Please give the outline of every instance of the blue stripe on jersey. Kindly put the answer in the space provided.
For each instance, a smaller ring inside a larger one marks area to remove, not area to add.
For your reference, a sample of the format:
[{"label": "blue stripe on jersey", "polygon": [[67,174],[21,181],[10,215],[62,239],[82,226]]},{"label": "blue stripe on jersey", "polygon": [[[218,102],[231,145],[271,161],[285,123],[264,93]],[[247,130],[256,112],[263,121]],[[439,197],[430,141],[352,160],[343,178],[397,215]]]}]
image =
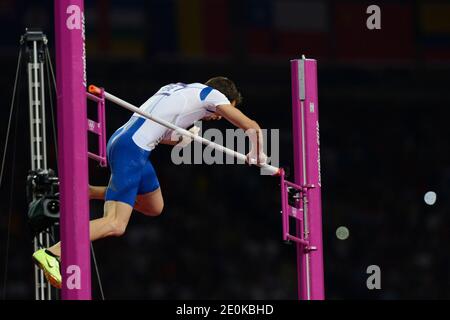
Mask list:
[{"label": "blue stripe on jersey", "polygon": [[213,89],[213,88],[206,86],[208,87],[203,88],[200,92],[200,100],[203,101],[204,101],[209,94],[210,94]]}]

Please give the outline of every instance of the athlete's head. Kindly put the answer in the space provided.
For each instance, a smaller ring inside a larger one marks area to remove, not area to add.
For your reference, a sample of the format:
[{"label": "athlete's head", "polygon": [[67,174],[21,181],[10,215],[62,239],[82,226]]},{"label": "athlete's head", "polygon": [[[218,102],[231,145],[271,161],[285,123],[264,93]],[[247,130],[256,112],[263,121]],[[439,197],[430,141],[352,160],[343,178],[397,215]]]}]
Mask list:
[{"label": "athlete's head", "polygon": [[227,97],[230,102],[233,106],[238,106],[242,102],[242,98],[241,94],[237,89],[236,84],[235,86],[234,82],[227,78],[226,77],[218,76],[219,77],[214,77],[210,79],[205,83],[206,85],[215,89],[219,91]]}]

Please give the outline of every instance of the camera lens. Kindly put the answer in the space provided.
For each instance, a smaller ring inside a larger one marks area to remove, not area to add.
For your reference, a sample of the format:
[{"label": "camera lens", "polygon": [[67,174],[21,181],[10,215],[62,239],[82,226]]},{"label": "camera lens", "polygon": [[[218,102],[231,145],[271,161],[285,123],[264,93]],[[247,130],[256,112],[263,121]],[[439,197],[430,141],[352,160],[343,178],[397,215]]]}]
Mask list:
[{"label": "camera lens", "polygon": [[58,214],[60,209],[59,202],[58,200],[52,200],[47,203],[47,209],[49,213],[54,214]]}]

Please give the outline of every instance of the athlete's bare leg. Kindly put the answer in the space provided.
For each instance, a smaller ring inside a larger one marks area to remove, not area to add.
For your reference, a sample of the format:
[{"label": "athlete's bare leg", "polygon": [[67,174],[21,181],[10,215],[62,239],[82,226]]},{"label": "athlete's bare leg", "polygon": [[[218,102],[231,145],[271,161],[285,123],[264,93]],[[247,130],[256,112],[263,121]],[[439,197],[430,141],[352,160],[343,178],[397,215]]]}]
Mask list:
[{"label": "athlete's bare leg", "polygon": [[89,185],[89,198],[92,199],[100,200],[104,200],[106,192],[107,187],[103,186],[93,186]]},{"label": "athlete's bare leg", "polygon": [[[106,201],[104,207],[104,217],[90,221],[90,240],[92,241],[111,236],[120,236],[124,233],[133,209],[129,204],[117,201]],[[160,187],[156,190],[142,195],[138,195],[135,202],[134,209],[148,216],[157,216],[161,214],[164,204]],[[89,186],[89,191],[90,199],[104,199],[106,190],[106,187],[102,186]],[[61,245],[60,242],[47,249],[57,256],[61,256]]]},{"label": "athlete's bare leg", "polygon": [[161,188],[159,188],[154,191],[144,194],[142,194],[137,196],[134,208],[138,211],[148,216],[157,216],[161,214],[164,206],[163,196],[162,195]]},{"label": "athlete's bare leg", "polygon": [[[140,195],[137,195],[136,201],[134,207],[135,210],[149,216],[156,216],[160,215],[164,207],[164,203],[162,195],[161,188],[155,189],[155,191]],[[103,186],[89,186],[89,191],[90,199],[96,199],[100,200],[104,199],[107,187]]]},{"label": "athlete's bare leg", "polygon": [[[104,205],[104,217],[90,221],[90,240],[92,241],[111,236],[119,236],[123,235],[128,224],[133,208],[129,204],[117,201],[106,201]],[[61,245],[60,242],[47,249],[57,256],[61,256]]]}]

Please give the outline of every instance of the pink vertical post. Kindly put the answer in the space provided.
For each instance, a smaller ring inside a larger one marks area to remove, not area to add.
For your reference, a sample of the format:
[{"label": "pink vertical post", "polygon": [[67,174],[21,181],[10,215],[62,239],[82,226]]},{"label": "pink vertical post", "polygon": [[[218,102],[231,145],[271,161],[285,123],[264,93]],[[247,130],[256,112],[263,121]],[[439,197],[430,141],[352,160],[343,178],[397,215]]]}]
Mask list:
[{"label": "pink vertical post", "polygon": [[303,209],[303,220],[297,220],[297,237],[310,242],[307,246],[297,243],[298,291],[300,300],[324,300],[324,286],[322,230],[321,190],[319,132],[318,109],[317,68],[316,59],[301,59],[291,60],[293,120],[294,159],[295,183],[305,188],[302,199]]},{"label": "pink vertical post", "polygon": [[89,219],[88,179],[86,88],[84,32],[84,7],[83,0],[55,0],[55,23],[56,45],[58,121],[58,156],[60,187],[61,213],[60,218],[60,230],[62,249],[62,266],[61,270],[62,278],[62,300],[91,300],[91,294]]}]

